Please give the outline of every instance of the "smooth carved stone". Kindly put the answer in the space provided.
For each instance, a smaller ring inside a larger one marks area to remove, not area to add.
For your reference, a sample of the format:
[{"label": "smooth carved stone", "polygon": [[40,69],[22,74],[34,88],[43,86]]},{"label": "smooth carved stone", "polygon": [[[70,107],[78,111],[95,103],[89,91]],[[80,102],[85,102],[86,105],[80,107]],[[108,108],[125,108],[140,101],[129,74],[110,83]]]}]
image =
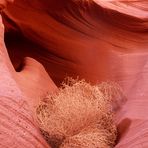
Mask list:
[{"label": "smooth carved stone", "polygon": [[11,3],[15,0],[0,0],[0,11],[4,9],[8,3]]},{"label": "smooth carved stone", "polygon": [[[37,126],[35,119],[33,115],[34,107],[38,104],[39,98],[46,94],[46,92],[54,91],[57,87],[52,84],[53,83],[47,75],[43,67],[36,61],[30,58],[26,59],[25,66],[20,73],[16,73],[11,63],[6,50],[4,42],[4,26],[2,25],[1,16],[0,18],[1,23],[0,26],[0,147],[11,147],[9,146],[18,147],[24,147],[35,148],[33,147],[45,148],[49,147],[41,135]],[[40,85],[36,84],[40,83]]]},{"label": "smooth carved stone", "polygon": [[[1,26],[0,35],[1,46],[0,53],[0,70],[1,74],[0,79],[1,84],[0,95],[9,97],[20,98],[22,92],[24,96],[28,96],[26,100],[32,111],[34,107],[38,104],[38,98],[43,96],[47,91],[52,92],[57,91],[57,88],[51,79],[58,85],[62,82],[65,76],[70,76],[84,78],[93,83],[110,80],[118,82],[121,86],[127,99],[127,104],[116,114],[116,121],[118,125],[119,133],[119,139],[116,148],[123,148],[132,147],[136,148],[141,147],[148,147],[147,137],[148,117],[147,118],[148,111],[147,107],[148,103],[147,99],[148,97],[147,89],[148,85],[148,65],[147,61],[148,57],[148,4],[147,0],[139,1],[129,0],[125,1],[93,0],[88,1],[80,0],[48,0],[50,1],[42,0],[15,0],[13,4],[9,5],[7,9],[2,13],[5,26],[5,41],[11,60],[16,71],[13,68],[7,54],[3,39],[3,26]],[[35,59],[27,58],[24,61],[24,57],[31,57]],[[48,73],[52,77],[49,79]],[[41,63],[40,65],[37,61]]]}]

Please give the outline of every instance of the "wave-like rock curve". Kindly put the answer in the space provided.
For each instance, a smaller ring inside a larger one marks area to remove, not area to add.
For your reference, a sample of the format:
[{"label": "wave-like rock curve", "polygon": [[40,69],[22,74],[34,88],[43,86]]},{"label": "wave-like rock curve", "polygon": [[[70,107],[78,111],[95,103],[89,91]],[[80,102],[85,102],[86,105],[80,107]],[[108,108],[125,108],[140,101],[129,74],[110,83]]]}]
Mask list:
[{"label": "wave-like rock curve", "polygon": [[147,0],[121,0],[117,1],[113,0],[51,0],[45,0],[15,0],[13,4],[9,5],[7,9],[3,13],[3,19],[6,29],[5,40],[8,51],[13,64],[16,70],[20,72],[23,68],[22,63],[24,57],[28,56],[34,58],[43,64],[50,76],[58,86],[65,76],[70,76],[83,78],[93,83],[110,80],[117,81],[122,86],[127,98],[127,104],[117,113],[117,122],[119,126],[120,137],[116,148],[123,147],[148,147],[147,139],[148,133],[147,128],[148,124],[146,116],[148,112],[147,108],[148,100],[147,102],[148,70],[147,71],[148,65],[147,61],[148,55],[148,4]]}]

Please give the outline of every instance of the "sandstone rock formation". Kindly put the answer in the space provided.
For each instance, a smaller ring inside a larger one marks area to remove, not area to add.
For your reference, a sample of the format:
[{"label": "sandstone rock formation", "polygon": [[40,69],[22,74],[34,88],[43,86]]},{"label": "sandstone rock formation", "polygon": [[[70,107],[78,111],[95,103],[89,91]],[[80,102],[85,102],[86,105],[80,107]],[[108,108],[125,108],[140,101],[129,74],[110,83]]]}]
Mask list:
[{"label": "sandstone rock formation", "polygon": [[[137,148],[141,147],[145,148],[148,147],[148,116],[147,118],[148,111],[147,107],[148,103],[148,93],[147,89],[148,85],[148,64],[147,60],[148,56],[148,4],[147,0],[138,1],[132,0],[89,0],[41,0],[16,0],[8,6],[2,14],[5,27],[5,43],[4,45],[3,26],[1,21],[0,30],[0,83],[1,81],[0,90],[1,101],[0,114],[1,121],[0,130],[1,131],[0,140],[3,141],[0,146],[7,147],[17,139],[18,134],[22,129],[18,129],[18,133],[14,133],[13,130],[20,126],[16,126],[17,121],[11,124],[10,117],[14,117],[15,121],[21,116],[17,116],[10,109],[10,104],[21,99],[20,103],[16,103],[12,109],[16,109],[18,113],[22,114],[20,107],[24,108],[22,104],[23,100],[27,101],[30,106],[25,113],[31,115],[28,110],[34,112],[34,107],[38,103],[38,99],[48,92],[53,92],[58,90],[53,81],[59,86],[65,77],[68,76],[84,78],[94,84],[94,83],[111,80],[119,83],[122,88],[127,99],[126,105],[121,110],[117,112],[116,119],[116,123],[118,124],[119,136],[117,143],[116,148],[125,148],[132,147]],[[32,144],[38,145],[39,140],[42,146],[38,147],[47,147],[35,126],[30,126],[31,130],[27,131],[28,135],[32,136],[32,140],[27,146],[34,147]],[[28,124],[25,118],[22,127]],[[6,2],[1,0],[0,3],[2,7]],[[12,62],[12,65],[7,54],[7,49]],[[15,135],[13,140],[10,135]],[[19,143],[15,142],[17,148]],[[28,118],[33,122],[30,116]],[[24,58],[26,57],[33,57],[31,58]],[[24,137],[23,134],[20,138]]]}]

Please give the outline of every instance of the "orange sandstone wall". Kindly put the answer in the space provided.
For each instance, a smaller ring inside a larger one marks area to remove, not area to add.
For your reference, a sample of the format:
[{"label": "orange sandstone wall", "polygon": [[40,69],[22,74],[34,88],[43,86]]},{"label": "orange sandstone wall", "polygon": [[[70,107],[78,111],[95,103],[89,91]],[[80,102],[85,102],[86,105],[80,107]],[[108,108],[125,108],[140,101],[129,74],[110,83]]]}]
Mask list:
[{"label": "orange sandstone wall", "polygon": [[[118,82],[121,86],[127,99],[126,105],[117,113],[116,118],[120,133],[117,148],[132,147],[136,148],[143,147],[148,147],[148,124],[147,115],[148,111],[147,107],[148,103],[148,93],[147,89],[148,85],[148,61],[147,63],[148,55],[148,4],[147,0],[138,1],[130,0],[119,1],[99,0],[92,0],[88,1],[80,0],[41,0],[15,0],[13,4],[9,5],[2,15],[5,26],[5,41],[12,63],[21,76],[17,82],[24,92],[33,98],[36,94],[30,91],[30,85],[28,81],[20,79],[27,73],[31,81],[33,79],[36,72],[39,79],[36,83],[31,85],[34,90],[40,90],[40,93],[51,90],[51,87],[47,89],[42,90],[40,86],[40,78],[44,78],[44,82],[48,79],[50,83],[54,84],[43,71],[43,73],[35,69],[25,67],[26,61],[22,62],[24,57],[28,56],[34,58],[42,63],[48,73],[58,86],[65,76],[70,76],[83,78],[93,83],[110,80]],[[20,73],[27,68],[27,72]],[[35,65],[36,62],[32,62],[31,66]],[[30,59],[28,63],[30,66]],[[37,68],[43,70],[37,66]]]}]

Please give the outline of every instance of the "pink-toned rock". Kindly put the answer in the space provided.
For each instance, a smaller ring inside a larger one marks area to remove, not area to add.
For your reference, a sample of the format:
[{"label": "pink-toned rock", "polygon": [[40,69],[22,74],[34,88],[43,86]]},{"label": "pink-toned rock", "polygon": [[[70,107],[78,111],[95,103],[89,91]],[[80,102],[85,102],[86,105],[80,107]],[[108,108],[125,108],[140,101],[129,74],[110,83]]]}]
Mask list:
[{"label": "pink-toned rock", "polygon": [[[148,121],[147,117],[148,111],[147,107],[148,103],[148,94],[147,90],[148,84],[148,65],[147,61],[148,55],[148,4],[147,0],[139,1],[127,0],[129,1],[104,1],[98,0],[83,2],[85,1],[63,0],[64,1],[56,0],[43,1],[35,0],[16,0],[3,14],[4,22],[6,29],[6,43],[13,65],[19,72],[16,73],[11,64],[7,55],[3,42],[1,44],[2,58],[0,58],[2,65],[0,69],[1,73],[5,72],[0,79],[2,89],[0,89],[1,95],[4,96],[18,98],[15,96],[28,96],[26,100],[31,107],[32,110],[38,102],[37,98],[43,96],[47,91],[52,92],[58,90],[46,73],[43,67],[35,60],[28,58],[25,61],[25,67],[22,63],[24,57],[31,57],[37,60],[44,65],[44,67],[55,83],[59,85],[66,75],[75,77],[79,76],[93,83],[110,80],[118,82],[122,87],[127,100],[127,102],[121,110],[117,114],[116,119],[119,129],[119,139],[116,148],[126,148],[130,147],[139,148],[139,147],[146,148],[148,147]],[[1,36],[1,41],[3,41],[3,36]],[[11,90],[13,87],[13,93]]]},{"label": "pink-toned rock", "polygon": [[24,66],[21,72],[17,73],[14,69],[12,65],[8,56],[6,48],[4,42],[4,27],[2,23],[1,16],[0,19],[0,148],[15,147],[20,147],[25,148],[27,147],[32,148],[36,147],[37,148],[44,148],[49,147],[41,135],[37,126],[36,121],[34,115],[33,117],[34,107],[38,104],[39,98],[46,94],[47,92],[51,92],[57,89],[53,83],[40,63],[30,58],[27,58],[24,63]]}]

